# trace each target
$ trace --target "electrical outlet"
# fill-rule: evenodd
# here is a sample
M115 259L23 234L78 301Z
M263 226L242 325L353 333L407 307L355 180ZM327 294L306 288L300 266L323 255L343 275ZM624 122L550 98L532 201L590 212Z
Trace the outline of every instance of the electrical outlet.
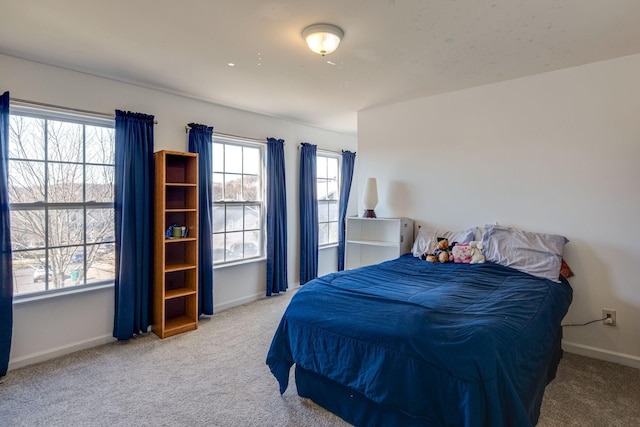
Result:
M617 324L616 315L616 311L611 309L603 309L602 312L602 319L603 317L602 323L605 325L612 326L616 326Z

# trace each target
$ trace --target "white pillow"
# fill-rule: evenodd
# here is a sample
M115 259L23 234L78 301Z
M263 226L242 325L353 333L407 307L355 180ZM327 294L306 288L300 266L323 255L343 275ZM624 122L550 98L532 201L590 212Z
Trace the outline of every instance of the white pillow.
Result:
M560 282L559 278L564 246L569 242L566 237L558 235L529 232L495 225L486 225L482 236L483 250L486 260L525 272L534 276L551 280L555 282Z
M477 227L473 227L462 231L449 231L436 229L426 226L419 227L420 228L413 245L412 252L414 257L419 257L425 254L433 254L435 251L438 238L448 238L450 245L455 242L462 243L467 243L475 240L476 230Z

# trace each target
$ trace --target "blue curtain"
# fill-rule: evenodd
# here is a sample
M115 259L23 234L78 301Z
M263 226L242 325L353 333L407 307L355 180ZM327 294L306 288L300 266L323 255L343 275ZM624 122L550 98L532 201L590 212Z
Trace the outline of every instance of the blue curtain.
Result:
M300 222L300 284L302 285L311 280L317 277L318 267L318 219L317 196L317 185L316 180L317 174L316 160L317 146L307 143L301 143L300 161L299 200Z
M344 265L345 257L345 237L346 215L355 164L355 160L356 154L352 152L342 150L341 177L340 195L339 208L339 231L338 254L338 271L343 271L345 267Z
M284 152L284 141L281 139L267 138L267 244L266 283L266 295L270 296L287 290L288 286L287 267L287 219L285 167Z
M154 167L153 161L154 143L154 116L116 110L115 131L115 219L116 263L114 336L119 340L125 340L147 331L150 323L150 293L153 277L153 199L154 189L153 185Z
M191 123L190 127L188 148L189 152L198 153L199 208L198 227L198 288L199 314L212 315L214 310L213 303L213 259L212 236L212 140L213 127L199 124Z
M0 243L1 247L0 272L0 376L6 375L9 361L12 335L13 313L12 309L13 297L13 284L9 205L8 178L8 156L9 134L9 104L10 100L9 92L5 92L0 98Z

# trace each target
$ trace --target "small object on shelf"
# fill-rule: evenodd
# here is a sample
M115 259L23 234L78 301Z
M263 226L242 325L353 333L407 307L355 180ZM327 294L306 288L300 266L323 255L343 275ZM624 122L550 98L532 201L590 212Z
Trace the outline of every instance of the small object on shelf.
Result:
M176 235L176 230L175 230L178 226L177 224L173 224L168 227L165 233L165 237L168 239L178 237L180 237L180 234Z
M180 226L177 224L173 224L167 228L166 233L165 231L165 236L167 239L186 238L188 235L189 228L185 226Z

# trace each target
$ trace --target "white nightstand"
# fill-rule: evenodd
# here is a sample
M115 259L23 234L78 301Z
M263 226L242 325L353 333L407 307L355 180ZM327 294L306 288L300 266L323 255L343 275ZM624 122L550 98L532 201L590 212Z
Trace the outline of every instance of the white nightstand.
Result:
M396 258L411 251L414 233L414 221L407 218L370 218L346 217L346 236L345 269L351 269L366 265L374 264Z

